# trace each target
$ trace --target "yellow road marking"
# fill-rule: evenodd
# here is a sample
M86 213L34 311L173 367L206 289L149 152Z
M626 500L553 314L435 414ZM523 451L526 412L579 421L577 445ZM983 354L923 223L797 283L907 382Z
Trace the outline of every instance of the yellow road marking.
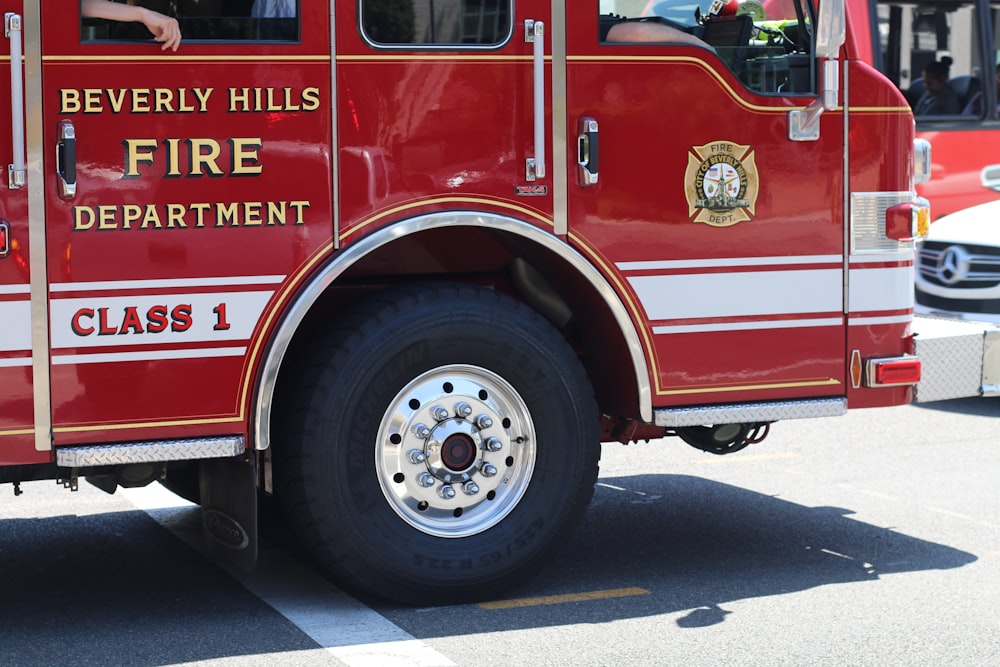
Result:
M481 608L491 610L508 609L535 606L561 604L565 603L607 599L651 594L647 589L634 587L630 588L614 589L571 594L544 596L482 603L477 606Z

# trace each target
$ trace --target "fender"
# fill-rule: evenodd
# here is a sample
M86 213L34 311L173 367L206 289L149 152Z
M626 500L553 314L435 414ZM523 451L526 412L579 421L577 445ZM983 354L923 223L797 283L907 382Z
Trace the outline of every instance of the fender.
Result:
M524 237L559 255L587 280L604 301L613 315L628 349L634 370L641 418L646 422L652 422L653 416L649 370L636 329L618 295L606 280L584 257L556 237L534 226L510 217L466 211L445 214L437 213L412 218L389 225L354 243L338 255L310 280L286 314L269 347L261 372L254 411L254 440L256 449L265 451L269 446L270 414L274 389L283 358L296 331L311 308L329 286L353 265L372 252L402 237L431 229L468 226L483 226Z

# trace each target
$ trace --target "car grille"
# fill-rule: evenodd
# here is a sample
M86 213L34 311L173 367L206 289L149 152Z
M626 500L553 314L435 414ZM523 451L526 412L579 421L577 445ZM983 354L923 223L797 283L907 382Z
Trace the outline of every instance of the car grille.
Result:
M933 295L917 290L915 296L917 303L931 309L945 311L967 313L1000 314L1000 299L987 300L977 299L971 299L949 298Z
M926 241L921 244L918 256L918 272L929 283L951 289L979 289L993 287L1000 284L1000 248L991 246L954 244L945 242ZM951 263L942 268L942 259L951 250Z

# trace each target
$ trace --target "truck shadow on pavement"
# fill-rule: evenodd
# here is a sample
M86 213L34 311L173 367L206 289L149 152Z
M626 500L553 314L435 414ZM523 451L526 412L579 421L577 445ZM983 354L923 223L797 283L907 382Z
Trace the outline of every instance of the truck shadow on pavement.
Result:
M913 404L918 408L958 414L992 417L1000 417L1000 397L972 397L968 398L947 400Z
M511 588L510 598L569 595L589 591L636 590L634 597L496 610L470 605L437 608L432 615L371 600L364 601L417 639L480 633L488 626L492 631L586 623L686 612L676 623L682 630L724 622L729 601L786 594L835 583L875 581L882 575L961 567L977 560L974 555L851 519L848 509L805 506L719 482L686 475L641 475L601 479L581 527L531 578ZM106 510L83 516L63 515L37 519L0 519L0 585L5 602L0 609L0 643L5 658L20 666L51 664L54 655L65 665L163 665L240 656L264 656L317 649L315 642L227 573L148 516L115 497L108 497ZM179 515L186 522L197 521L197 509ZM297 653L297 664L309 664L306 653Z
M32 666L63 665L167 665L237 656L256 656L317 648L309 638L216 565L157 524L144 512L127 509L80 516L70 515L49 516L42 519L0 519L0 586L4 601L0 608L0 665ZM117 497L108 497L107 503L132 508Z
M587 591L648 591L624 601L612 599L563 604L537 604L527 615L523 607L484 610L472 605L437 610L429 627L403 625L408 632L422 638L439 636L441 628L449 628L449 635L481 632L486 615L490 629L514 629L573 623L600 623L628 617L690 612L676 621L680 628L702 627L725 621L725 602L786 594L831 584L873 581L884 575L962 567L977 560L975 555L851 519L852 510L832 507L809 507L707 479L681 475L642 475L600 479L592 504L579 530L532 579L512 593L511 599L581 594ZM389 608L383 611L402 625Z

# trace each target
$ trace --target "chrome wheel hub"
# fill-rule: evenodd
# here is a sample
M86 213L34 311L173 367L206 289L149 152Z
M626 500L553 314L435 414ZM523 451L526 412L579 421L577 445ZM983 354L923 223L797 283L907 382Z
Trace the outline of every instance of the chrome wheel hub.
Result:
M391 507L403 520L424 533L441 537L466 537L489 529L510 513L523 496L529 484L535 461L535 435L532 421L525 402L503 378L484 368L466 365L451 365L433 369L414 379L396 395L387 408L379 427L375 462L381 488Z

